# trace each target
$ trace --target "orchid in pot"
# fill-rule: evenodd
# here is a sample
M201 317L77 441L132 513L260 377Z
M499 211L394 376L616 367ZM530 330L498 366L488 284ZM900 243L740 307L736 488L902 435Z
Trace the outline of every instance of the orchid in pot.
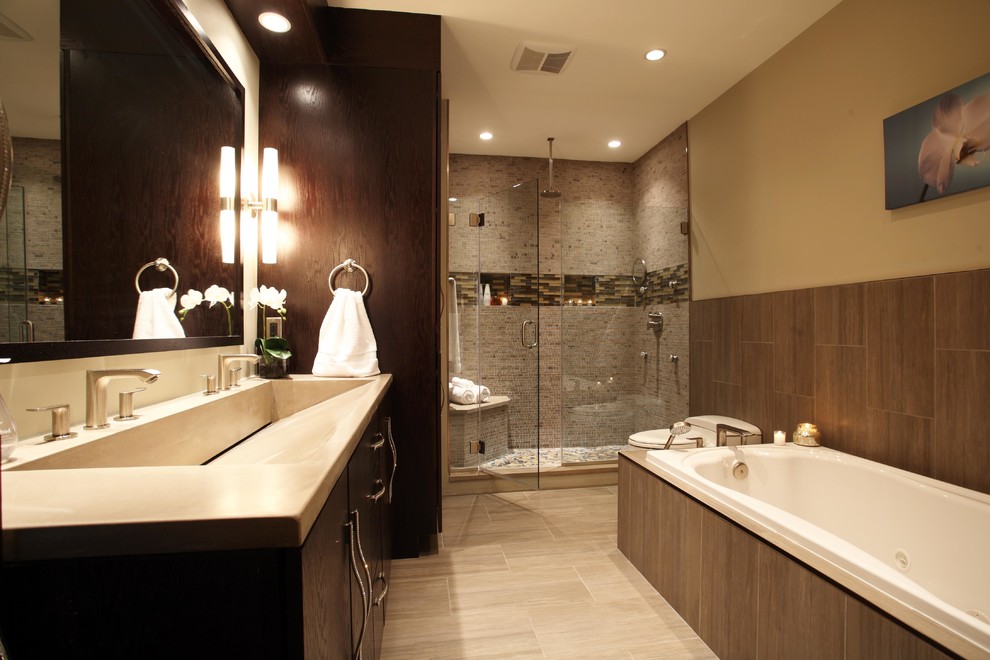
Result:
M218 303L223 306L227 314L228 336L232 336L232 319L231 312L234 302L234 294L226 288L213 284L203 292L191 289L179 298L181 307L178 313L180 321L184 321L187 313L205 301L210 302L209 307L213 308Z
M248 294L248 309L259 307L264 311L260 316L264 324L264 329L256 341L256 348L262 358L259 362L259 375L270 378L280 378L288 375L288 360L292 354L287 340L282 335L282 323L286 317L285 299L286 291L263 285L259 288L253 288ZM269 317L267 309L276 312L278 316Z

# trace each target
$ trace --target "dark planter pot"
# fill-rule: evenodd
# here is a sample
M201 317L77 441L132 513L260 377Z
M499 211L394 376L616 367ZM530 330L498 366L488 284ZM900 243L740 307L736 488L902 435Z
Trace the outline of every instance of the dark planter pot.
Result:
M258 363L258 375L263 378L270 379L277 379L289 377L289 358L277 359L273 358L266 364L263 357Z

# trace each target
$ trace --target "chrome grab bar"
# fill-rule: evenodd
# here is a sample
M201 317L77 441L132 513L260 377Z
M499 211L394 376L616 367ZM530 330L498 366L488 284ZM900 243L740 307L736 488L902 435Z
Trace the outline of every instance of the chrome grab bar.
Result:
M538 333L533 343L527 343L525 335L526 335L526 329L528 325L533 325L536 323L531 320L526 320L522 322L521 331L521 343L525 348L530 349L537 347L538 343Z
M392 502L393 484L394 478L397 468L397 450L392 433L392 417L386 417L387 436L390 446L393 458L393 464L388 483L388 495L386 500L387 504Z

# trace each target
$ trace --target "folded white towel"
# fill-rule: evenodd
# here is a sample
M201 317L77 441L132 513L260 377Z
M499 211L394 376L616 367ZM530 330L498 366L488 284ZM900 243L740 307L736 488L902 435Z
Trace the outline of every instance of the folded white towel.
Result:
M476 384L470 380L457 377L451 377L451 383L453 387L457 387L474 392L475 399L480 402L485 402L492 396L489 388L485 386Z
M477 397L474 391L454 385L449 388L449 395L451 402L459 404L472 404L477 402Z
M174 312L176 301L176 297L169 288L159 288L148 291L142 291L139 295L132 338L137 339L158 339L181 338L185 337L184 329Z
M340 288L333 292L334 297L322 324L320 332L319 347L313 367L313 375L325 377L365 377L380 373L377 356L377 343L364 306L363 296L360 292Z

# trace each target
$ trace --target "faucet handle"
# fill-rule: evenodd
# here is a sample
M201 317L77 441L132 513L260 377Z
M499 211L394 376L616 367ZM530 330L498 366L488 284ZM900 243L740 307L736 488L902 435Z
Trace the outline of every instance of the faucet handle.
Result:
M119 393L119 403L118 414L114 419L118 421L127 421L137 419L138 416L134 415L133 410L133 395L146 390L147 388L142 387L134 390L122 392Z
M202 377L206 378L206 389L204 394L208 396L220 393L217 386L217 376L214 374L201 374L201 378Z
M51 433L44 436L44 441L58 440L70 438L77 436L76 432L70 432L70 405L66 403L44 407L30 408L27 411L38 412L52 411L52 420Z
M240 387L238 380L239 372L243 369L240 367L230 367L228 370L228 383L230 387Z

